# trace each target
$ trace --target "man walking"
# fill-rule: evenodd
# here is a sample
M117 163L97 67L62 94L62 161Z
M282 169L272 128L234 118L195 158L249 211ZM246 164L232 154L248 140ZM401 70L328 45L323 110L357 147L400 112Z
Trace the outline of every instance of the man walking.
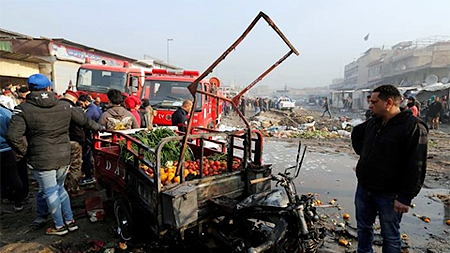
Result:
M356 167L358 182L355 199L358 240L358 252L373 252L372 245L374 233L372 227L378 214L383 238L383 252L401 252L401 242L399 230L402 214L408 212L411 201L419 192L423 184L426 171L427 147L427 138L428 130L426 124L416 117L408 109L401 112L399 107L401 95L393 85L384 85L375 89L371 95L369 108L372 112L372 117L363 123L355 127L352 133L352 144L355 151L360 157Z
M328 97L325 97L323 108L325 108L323 113L322 116L323 118L326 112L327 113L328 112L330 118L332 117L331 112L329 106L330 106L328 101Z
M76 231L78 227L73 218L70 202L70 198L64 187L64 183L70 163L70 157L71 145L69 139L69 127L71 120L83 126L88 123L85 117L66 103L58 100L55 94L50 91L51 81L45 76L41 74L33 74L28 79L28 85L31 92L27 97L27 101L15 107L7 135L13 149L20 155L28 156L28 163L32 167L34 175L39 184L39 191L42 192L46 200L49 211L53 219L54 227L47 229L46 233L52 235L64 235L71 231ZM24 135L28 142L28 146L24 146L23 137ZM38 206L38 211L44 209Z

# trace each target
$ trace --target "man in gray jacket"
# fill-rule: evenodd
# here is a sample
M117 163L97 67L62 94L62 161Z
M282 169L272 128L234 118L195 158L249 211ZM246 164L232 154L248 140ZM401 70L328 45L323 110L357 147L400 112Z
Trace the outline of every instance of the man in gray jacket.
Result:
M109 101L110 108L105 112L104 112L100 118L99 123L104 126L109 130L122 130L138 128L140 127L135 117L127 110L121 105L124 100L122 93L118 90L114 89L110 89L107 94Z
M57 96L50 91L51 81L45 76L41 74L34 74L29 77L28 84L30 91L25 102L16 107L13 112L7 136L12 148L19 154L27 157L29 165L33 168L33 173L39 184L39 192L43 193L47 203L38 202L38 212L48 209L54 221L54 227L47 229L46 233L53 235L63 235L79 229L73 218L69 196L64 187L64 183L70 163L70 157L71 145L69 139L69 128L71 121L83 126L87 126L98 131L102 129L100 125L91 124L96 122L87 120L84 115L65 102L58 100ZM23 136L27 138L28 146L23 143Z

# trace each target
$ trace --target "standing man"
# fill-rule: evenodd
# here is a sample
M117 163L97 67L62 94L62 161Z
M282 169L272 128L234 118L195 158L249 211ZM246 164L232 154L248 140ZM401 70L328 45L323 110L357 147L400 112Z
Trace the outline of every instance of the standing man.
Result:
M324 103L323 108L325 108L324 112L323 112L322 116L323 118L326 112L327 114L327 111L331 119L332 116L329 108L329 106L328 97L325 97L325 99Z
M93 120L89 119L85 116L87 119L87 125L84 127L80 125L75 122L71 121L69 129L69 134L71 146L71 160L70 169L68 175L66 179L66 188L71 196L81 195L84 191L80 190L79 184L82 174L82 167L84 162L83 155L84 148L86 145L86 135L85 130L91 130L100 129L103 127L97 123ZM71 90L67 90L64 94L64 98L61 99L61 101L67 103L73 110L77 110L79 114L84 115L84 113L82 109L76 105L79 95L77 92Z
M172 118L172 126L177 126L179 131L184 132L188 131L187 130L187 126L189 119L188 114L191 110L193 105L193 103L190 99L186 99L183 103L181 107L180 107L173 113Z
M121 105L124 101L124 97L121 91L114 89L112 89L107 92L108 97L110 106L108 110L101 115L99 122L102 125L106 127L106 129L118 130L122 130L139 128L140 126L137 121L135 117L127 110Z
M78 227L73 218L70 202L70 198L64 187L64 183L70 163L70 158L71 146L69 138L69 130L70 122L73 121L83 126L88 123L84 115L73 109L66 103L58 100L57 96L50 91L51 81L45 76L41 74L34 74L29 77L27 82L31 93L27 96L27 100L23 103L17 106L14 110L7 136L12 148L20 155L27 156L29 164L33 170L33 174L39 184L39 191L44 195L49 212L53 218L54 226L47 229L46 233L52 235L64 235L71 231L76 231ZM24 146L23 137L24 135L28 142L28 146ZM46 208L38 206L38 212Z
M429 109L428 113L430 120L431 123L430 128L433 129L438 129L440 120L440 114L443 108L439 98L439 97L434 95L430 98L432 99L432 103L429 105Z
M419 192L423 184L426 172L427 146L427 138L428 130L426 124L412 115L411 111L407 110L401 112L399 107L401 96L397 88L391 85L384 85L375 89L372 93L369 106L373 116L363 123L355 127L352 133L352 144L355 151L360 156L356 168L358 182L355 199L358 241L358 252L373 252L372 245L374 235L373 225L378 214L382 230L381 234L383 238L383 252L401 252L401 242L399 230L402 214L408 212L412 200Z
M82 172L84 173L84 177L79 183L80 186L83 186L95 183L96 181L93 174L93 166L92 162L93 156L92 147L93 145L92 140L93 138L91 129L84 128L85 136L85 141L82 147ZM85 110L85 116L89 119L93 120L96 122L98 122L102 114L101 108L97 107L94 102L90 96L86 94L79 95L78 101L83 109Z
M93 100L89 95L85 94L81 94L78 99L78 101L83 109L85 110L85 114L88 119L91 119L95 121L95 122L99 122L100 118L102 114L102 110L95 104Z

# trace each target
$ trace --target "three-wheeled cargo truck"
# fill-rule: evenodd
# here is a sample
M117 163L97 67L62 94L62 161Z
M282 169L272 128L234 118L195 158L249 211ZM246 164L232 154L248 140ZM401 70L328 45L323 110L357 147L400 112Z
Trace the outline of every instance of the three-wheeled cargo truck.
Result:
M246 133L242 131L220 132L205 129L203 134L190 135L189 149L190 159L182 166L181 173L185 177L174 177L174 165L178 162L164 160L163 150L165 146L170 145L181 146L183 135L164 137L155 148L151 148L132 136L133 132L146 131L137 129L120 132L112 131L105 135L94 138L94 152L97 181L107 190L107 195L114 199L114 213L117 223L117 231L122 238L127 240L131 239L136 220L148 222L149 227L156 235L168 230L181 232L181 237L185 229L198 226L214 211L207 202L213 198L224 197L241 200L247 196L270 189L270 181L252 185L248 182L253 179L267 177L271 172L270 166L262 166L262 149L263 137L259 131L251 131L251 143L246 143L245 138ZM251 149L243 148L250 145ZM140 217L136 219L136 212Z

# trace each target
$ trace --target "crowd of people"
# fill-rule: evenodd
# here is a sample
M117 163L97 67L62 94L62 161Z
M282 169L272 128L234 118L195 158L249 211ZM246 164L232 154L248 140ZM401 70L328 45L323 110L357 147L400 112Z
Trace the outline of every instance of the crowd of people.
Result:
M257 116L261 114L261 112L265 112L269 110L270 109L276 109L278 105L276 99L257 97L253 98L247 97L242 96L239 102L237 107L241 114L245 115L246 116L246 111L247 109L252 110L255 112L251 115L247 115L248 116ZM223 108L223 112L224 116L226 116L233 112L233 109L231 103L227 101L224 101Z
M28 173L29 169L40 186L36 194L37 214L31 225L38 227L46 224L49 216L53 219L53 226L47 229L46 233L52 235L63 235L79 229L72 212L70 202L71 197L83 194L82 186L94 183L92 142L93 131L118 130L137 128L153 129L153 119L155 113L147 99L141 100L135 95L125 94L118 90L110 89L107 94L109 102L108 106L101 105L100 98L92 98L89 94L68 89L60 96L50 90L52 83L45 75L39 74L29 76L26 86L7 86L0 96L0 124L1 184L1 197L3 205L9 203L13 204L12 209L2 211L20 212L29 199L30 194Z

